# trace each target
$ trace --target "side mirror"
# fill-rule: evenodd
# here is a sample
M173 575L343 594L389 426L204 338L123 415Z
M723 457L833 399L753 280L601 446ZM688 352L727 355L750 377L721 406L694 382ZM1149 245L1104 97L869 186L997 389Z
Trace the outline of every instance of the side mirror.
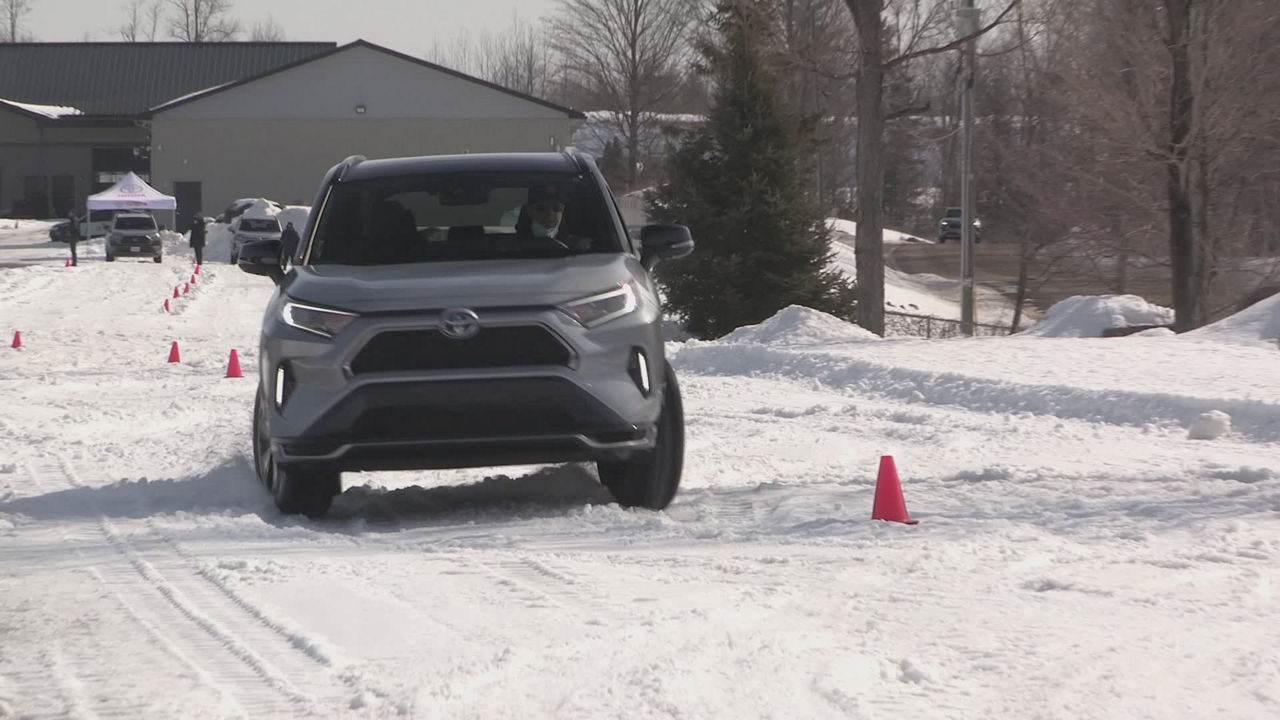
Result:
M644 267L651 270L659 260L674 259L688 255L693 251L694 243L689 229L686 225L672 224L654 224L645 226L640 230L641 250L641 262Z
M241 270L251 274L269 276L277 285L284 277L284 272L281 261L282 246L279 239L267 239L245 243L241 249L238 258L238 266Z

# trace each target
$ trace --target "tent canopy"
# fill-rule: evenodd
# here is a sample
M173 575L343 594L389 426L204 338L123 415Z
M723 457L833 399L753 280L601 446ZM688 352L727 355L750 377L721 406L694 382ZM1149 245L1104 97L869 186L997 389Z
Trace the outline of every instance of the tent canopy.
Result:
M174 197L163 194L153 188L131 171L111 187L99 193L89 196L87 203L87 210L120 209L176 210L176 201Z

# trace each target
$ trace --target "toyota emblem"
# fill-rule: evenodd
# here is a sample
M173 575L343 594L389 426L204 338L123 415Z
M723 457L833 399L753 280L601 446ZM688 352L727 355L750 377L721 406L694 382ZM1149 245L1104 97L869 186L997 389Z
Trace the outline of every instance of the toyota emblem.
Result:
M456 340L465 340L473 337L480 331L480 323L477 315L473 310L462 308L446 310L441 317L440 330L446 337Z

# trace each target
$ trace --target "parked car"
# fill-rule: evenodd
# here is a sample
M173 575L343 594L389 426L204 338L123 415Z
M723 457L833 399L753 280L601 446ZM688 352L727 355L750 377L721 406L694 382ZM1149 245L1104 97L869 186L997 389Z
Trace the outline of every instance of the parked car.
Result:
M568 153L479 154L374 160L353 157L332 168L324 179L293 264L283 270L279 239L245 243L238 264L246 272L272 277L278 284L265 313L260 339L260 374L252 425L255 468L283 512L320 516L340 490L341 471L445 468L591 461L614 498L624 506L665 508L678 490L684 454L682 398L659 331L663 310L651 269L659 260L682 257L694 249L688 227L650 224L632 241L602 176L590 156ZM557 213L561 219L554 237L532 230L533 213ZM502 221L509 208L524 206L514 221Z
M122 256L150 256L157 264L162 262L163 251L159 228L154 217L149 212L120 212L114 217L104 244L105 258L108 263Z
M248 217L242 214L232 221L231 228L233 235L229 261L233 264L237 263L241 249L245 243L270 239L280 239L282 230L276 217Z
M216 219L216 221L225 224L230 224L238 217L260 200L268 204L273 207L278 211L284 209L284 206L277 202L260 198L240 198L233 201Z
M940 221L939 237L938 242L943 243L949 240L961 241L962 207L947 207ZM973 242L980 242L982 223L975 217L972 221L972 234Z
M81 241L107 235L111 228L111 224L115 215L127 211L114 209L106 210L92 210L86 215L77 216L77 227L79 231ZM49 230L50 240L60 242L69 242L70 223L66 221L52 225Z

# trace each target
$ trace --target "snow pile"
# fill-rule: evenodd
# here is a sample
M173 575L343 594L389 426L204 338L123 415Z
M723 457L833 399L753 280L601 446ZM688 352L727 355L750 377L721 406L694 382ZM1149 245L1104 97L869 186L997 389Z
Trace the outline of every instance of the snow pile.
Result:
M1219 321L1185 334L1200 339L1222 342L1235 342L1252 343L1260 341L1273 344L1280 342L1280 293L1254 304L1243 310Z
M879 340L879 336L856 325L842 320L826 313L798 305L791 305L781 310L762 323L738 328L718 340L722 344L743 344L747 343L782 346L813 345Z
M1200 414L1192 421L1188 434L1188 438L1194 440L1214 440L1219 438L1231 431L1231 416L1224 412L1215 410Z
M1101 337L1104 330L1119 327L1172 324L1175 315L1171 309L1153 305L1137 295L1104 295L1100 296L1074 296L1061 301L1049 308L1044 317L1037 325L1021 334L1026 336L1075 338L1084 337Z
M891 229L885 228L883 232L883 242L887 245L909 243L929 243L929 240ZM856 236L857 223L854 221L831 217L826 219L827 227L831 232L844 234L852 238Z
M69 106L46 105L21 102L0 98L0 104L8 105L22 110L49 118L54 119L66 116L72 116L83 115L83 111L77 108Z

